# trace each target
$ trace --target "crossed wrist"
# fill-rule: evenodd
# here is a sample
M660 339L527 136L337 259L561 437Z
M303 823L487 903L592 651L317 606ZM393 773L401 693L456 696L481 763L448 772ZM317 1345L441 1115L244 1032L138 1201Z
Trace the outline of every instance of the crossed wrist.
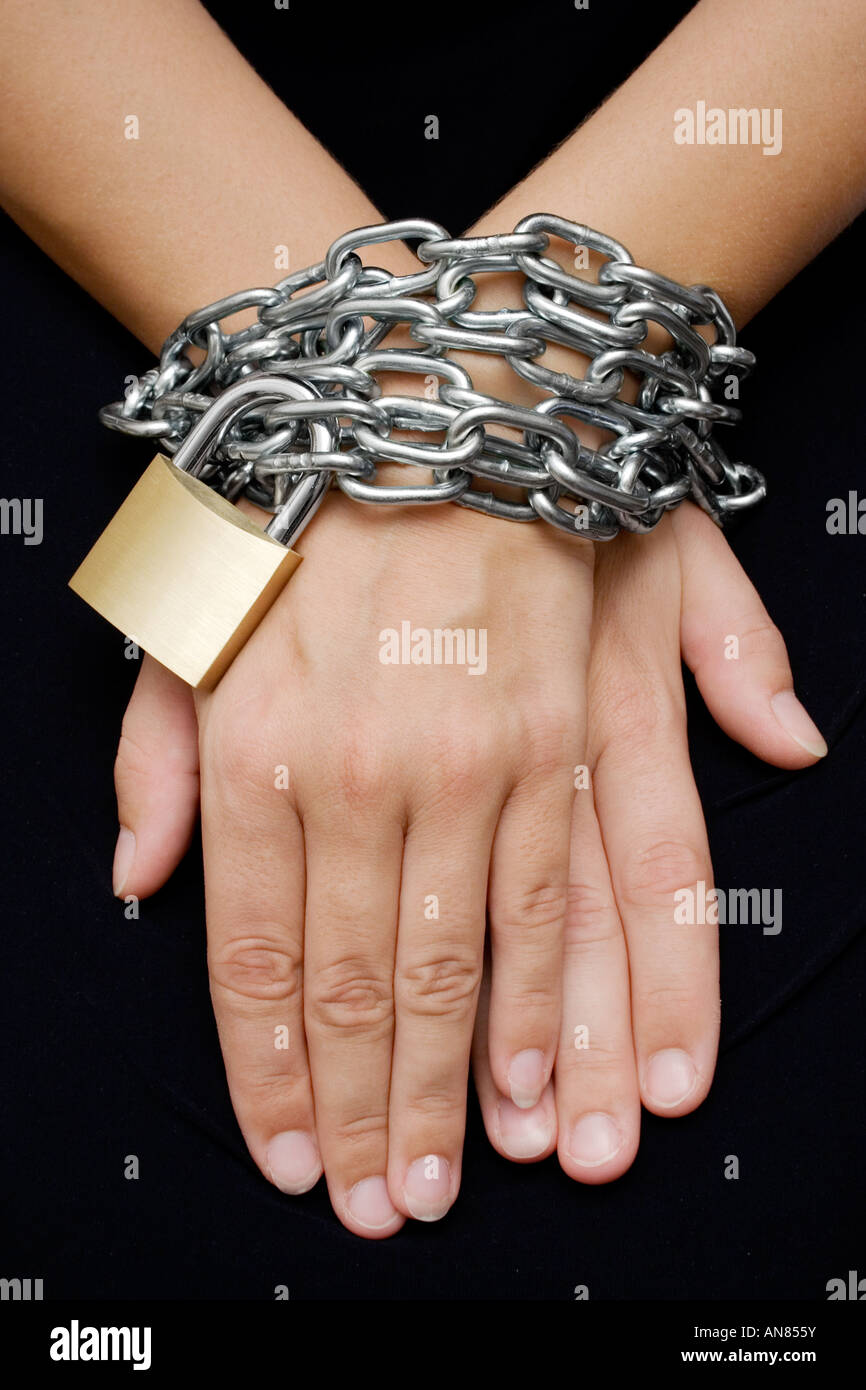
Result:
M549 214L532 214L507 233L452 240L439 225L420 219L355 229L332 242L322 262L291 274L274 287L237 292L188 316L164 344L159 363L124 401L103 409L102 419L114 428L164 439L177 467L159 455L71 582L125 632L136 632L114 590L127 590L134 616L160 644L165 612L178 608L178 628L159 657L195 683L217 679L298 563L289 548L336 484L352 502L398 508L453 503L487 517L543 524L577 542L651 531L667 511L690 496L718 520L761 499L765 484L755 469L729 462L713 428L736 423L740 411L718 399L721 376L740 380L755 360L737 344L733 320L718 295L704 285L683 286L635 263L626 248L605 234ZM358 251L365 246L406 238L418 241L418 268L403 276L363 264ZM255 549L241 517L232 536L230 502L241 496L274 514ZM594 258L595 279L549 256L551 239ZM221 551L235 561L239 603L227 598ZM250 308L257 312L254 325L226 334L224 321ZM194 662L187 661L183 630L206 633ZM197 568L182 551L184 546L202 550ZM188 348L206 349L204 361L192 363Z

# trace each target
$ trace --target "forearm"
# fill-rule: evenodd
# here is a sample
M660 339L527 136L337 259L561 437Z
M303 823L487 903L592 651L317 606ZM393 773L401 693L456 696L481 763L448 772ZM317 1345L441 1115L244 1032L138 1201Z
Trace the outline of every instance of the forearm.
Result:
M719 290L740 325L750 318L860 211L866 201L866 86L862 80L866 53L866 17L861 0L830 0L823 5L797 0L702 0L648 59L584 125L471 229L476 233L507 229L528 214L542 209L607 232L628 247L638 262L684 283L707 283ZM767 156L760 145L675 142L675 113L703 101L707 108L782 111L782 149Z
M185 313L241 287L270 284L287 272L277 250L286 246L292 270L321 259L329 243L345 229L381 218L375 207L251 69L195 0L129 0L118 6L83 0L73 9L8 0L5 17L2 199L8 210L45 250L153 349ZM806 0L703 0L631 78L566 142L471 230L506 231L527 213L546 210L607 231L630 248L638 262L688 283L710 283L721 292L742 324L860 210L866 185L862 67L866 44L859 0L832 0L818 15ZM760 146L676 143L675 113L700 101L710 107L782 110L781 153L767 157ZM473 353L464 358L479 388L529 404L540 394L500 360ZM518 276L479 275L476 308L520 302ZM375 259L396 272L418 265L404 245L377 246ZM550 344L545 364L581 374L570 352ZM138 120L138 139L125 138L130 115ZM550 252L569 264L567 251L554 242Z
M128 0L113 6L100 0L32 5L26 0L6 0L2 68L2 201L8 212L44 250L154 350L184 313L240 288L272 284L287 273L277 248L287 247L290 271L320 260L331 240L349 228L381 219L377 209L253 71L196 0ZM403 245L391 245L379 257L394 270L414 268L414 259ZM138 139L127 139L128 116L138 118Z

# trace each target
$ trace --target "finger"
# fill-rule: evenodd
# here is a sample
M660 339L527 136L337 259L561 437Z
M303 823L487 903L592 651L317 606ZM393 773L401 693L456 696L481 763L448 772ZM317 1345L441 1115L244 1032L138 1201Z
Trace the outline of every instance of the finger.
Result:
M173 872L189 847L199 807L198 729L192 691L186 684L149 656L145 657L124 717L114 771L120 829L113 863L113 890L116 896L131 894L144 898L158 890Z
M315 1096L319 1139L332 1203L340 1220L353 1232L371 1238L387 1237L400 1228L404 1219L389 1197L387 1181L388 1141L388 1106L393 1030L393 979L403 836L401 823L375 795L356 794L352 803L338 805L320 789L312 812L305 811L308 892L305 933L306 1028Z
M711 891L712 871L702 811L690 767L679 651L679 573L672 528L662 525L648 538L627 537L602 578L603 623L598 627L590 675L591 743L595 805L620 916L626 935L631 980L632 1026L643 1103L661 1115L683 1115L700 1103L710 1086L718 1043L719 1005L717 930L709 923L688 923L676 909L679 891Z
M828 745L794 693L793 679L784 641L720 530L696 507L688 505L674 511L673 522L682 573L681 653L694 675L709 710L725 732L766 761L791 770L808 765L826 755Z
M626 934L631 981L633 1031L643 1103L658 1115L683 1115L697 1106L709 1090L717 1053L719 1020L718 933L711 923L688 923L677 910L679 892L710 893L713 877L701 807L690 769L682 699L674 700L670 689L646 677L635 697L638 716L630 723L622 719L599 757L594 776L596 803L619 912Z
M555 1071L555 1094L558 1123L558 1155L563 1170L578 1181L597 1184L617 1178L632 1164L638 1147L640 1127L640 1095L632 1035L628 955L593 802L591 789L577 791L572 820L568 905L565 918L562 1027Z
M304 904L304 848L300 820L285 790L278 790L267 758L240 738L219 747L207 736L202 742L202 826L208 929L208 956L212 999L235 1114L254 1161L283 1192L298 1194L309 1190L322 1175L304 1031L302 977Z
M483 813L476 800L459 805L453 791L435 801L435 810L418 811L408 825L404 851L395 979L396 1026L389 1124L389 1185L393 1200L405 1214L424 1221L440 1220L455 1201L459 1187L465 1122L470 1048L482 968L488 869L498 801Z
M502 1095L494 1082L489 1063L489 1022L490 972L488 961L483 974L472 1047L472 1066L476 1089L486 1131L492 1145L502 1156L517 1162L533 1162L549 1156L555 1148L557 1131L556 1110L553 1084L548 1084L538 1104L530 1109L521 1109L508 1097Z
M497 826L491 862L489 907L492 966L489 1055L494 1084L519 1108L534 1109L551 1077L558 1043L561 1000L562 941L566 901L574 755L562 737L553 755L543 759L511 792Z

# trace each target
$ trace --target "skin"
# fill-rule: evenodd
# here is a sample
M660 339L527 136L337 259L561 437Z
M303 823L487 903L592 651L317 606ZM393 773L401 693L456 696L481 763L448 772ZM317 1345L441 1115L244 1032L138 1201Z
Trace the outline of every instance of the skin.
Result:
M489 1065L483 997L473 1054L476 1083L488 1136L501 1154L519 1161L539 1160L555 1150L568 1175L587 1183L609 1182L628 1169L638 1150L641 1105L663 1118L688 1114L706 1097L714 1070L719 1028L718 933L714 926L676 926L672 915L673 894L684 885L714 881L702 813L689 762L680 652L694 673L711 713L729 734L766 760L791 769L816 760L783 734L771 704L777 693L791 690L792 679L783 640L721 534L703 514L685 505L646 538L625 538L601 553L595 570L595 610L588 689L588 759L593 791L577 791L572 818L569 890L564 933L563 1011L554 1082L533 1110L519 1111L497 1092ZM724 656L725 633L743 634L735 679ZM577 1027L588 1029L589 1047L576 1046Z
M507 1088L513 1059L528 1050L541 1053L538 1077L512 1077L539 1097L552 1071L558 1037L561 938L568 869L571 767L584 759L584 690L592 600L592 549L586 544L576 556L566 540L516 537L510 552L508 587L503 586L500 541L472 514L402 519L383 530L377 517L335 498L324 527L309 528L293 603L276 605L213 695L197 698L212 991L235 1109L256 1161L276 1174L272 1135L316 1132L333 1204L351 1228L388 1234L406 1214L432 1220L452 1204L459 1182L468 1062L481 973L487 896L498 985L505 999L491 1032L492 1066ZM406 615L420 626L487 627L489 668L479 679L459 667L385 667L379 660L379 633ZM532 661L512 634L533 631L540 578L554 611ZM287 1021L293 1045L286 1053L273 1051L274 1028ZM273 790L276 763L289 767L289 793ZM438 920L423 913L428 894L438 897ZM434 1180L423 1175L433 1157L440 1172ZM431 593L427 565L440 579Z
M614 1179L635 1157L641 1102L657 1114L684 1115L703 1100L711 1081L718 1035L718 968L715 930L672 927L673 892L712 875L701 811L689 766L679 657L682 653L720 725L760 756L788 769L809 765L826 747L797 701L783 642L719 531L687 504L649 536L598 548L459 510L367 512L334 495L297 546L307 559L212 696L197 697L148 657L124 719L116 773L121 832L115 863L116 891L145 897L162 885L186 849L201 805L212 995L233 1103L254 1161L283 1191L307 1191L325 1170L335 1212L351 1231L374 1239L394 1233L408 1217L436 1220L453 1204L459 1185L469 1050L480 989L473 1062L488 1133L499 1151L523 1161L552 1152L578 1181ZM261 83L196 4L156 0L136 25L135 2L107 11L93 0L69 14L9 2L3 203L27 231L154 350L187 309L239 285L274 282L273 247L288 242L294 267L313 262L344 228L380 220L374 207ZM603 228L633 248L640 261L680 280L715 284L743 322L855 214L862 202L862 22L854 3L763 5L703 2L621 90L474 230L501 230L541 206ZM785 150L775 161L754 150L674 146L670 113L711 92L717 104L784 107ZM453 668L381 666L378 633L407 617L416 625L486 627L490 660L483 679ZM533 403L525 390L476 357L469 364L480 389ZM364 258L403 274L416 265L405 247L389 245ZM132 150L118 131L119 107L139 113L144 137ZM486 276L476 307L507 302L515 287ZM197 237L200 207L224 208L219 237ZM485 905L489 911L492 971L481 984ZM574 766L588 764L592 788L573 795ZM724 661L724 638L740 635L740 661ZM209 72L222 72L220 103L208 102ZM589 1027L590 1048L573 1047L578 1025ZM428 895L439 897L439 919L423 915ZM289 768L288 789L274 786L277 766ZM289 1048L273 1046L277 1027L288 1027Z

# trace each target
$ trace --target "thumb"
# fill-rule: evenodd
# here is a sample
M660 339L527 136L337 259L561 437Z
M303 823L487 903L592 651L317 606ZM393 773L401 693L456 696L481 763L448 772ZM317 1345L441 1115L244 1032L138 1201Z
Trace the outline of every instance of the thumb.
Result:
M682 573L681 641L683 658L692 671L709 711L726 733L765 761L788 770L811 765L827 753L827 744L794 692L793 678L784 641L720 530L705 514L689 503L675 510L673 520Z
M199 804L198 732L193 692L186 684L149 656L145 658L124 716L115 767L115 780L120 828L113 865L113 891L117 897L130 893L147 898L163 885L185 854L192 836Z

